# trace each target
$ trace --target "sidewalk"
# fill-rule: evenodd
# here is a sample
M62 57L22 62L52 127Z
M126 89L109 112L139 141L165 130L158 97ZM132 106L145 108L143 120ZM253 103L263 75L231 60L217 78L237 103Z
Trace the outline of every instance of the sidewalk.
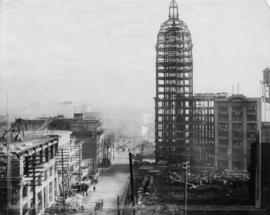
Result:
M102 171L100 175L98 180L98 184L94 185L97 188L93 192L93 186L90 187L88 194L83 200L84 212L90 213L93 212L96 204L99 200L103 199L103 208L100 209L97 214L117 214L117 196L121 196L124 194L126 185L129 178L129 174L128 153L126 152L120 152L117 156L115 160L115 164L111 166L111 167L107 169Z

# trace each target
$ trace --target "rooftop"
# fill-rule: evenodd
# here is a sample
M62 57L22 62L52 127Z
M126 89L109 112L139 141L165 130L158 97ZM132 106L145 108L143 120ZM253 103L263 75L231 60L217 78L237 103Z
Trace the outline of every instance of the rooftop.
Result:
M35 139L29 140L28 140L21 142L12 142L10 145L9 149L11 153L13 153L17 154L24 151L31 150L34 148L47 143L55 139L55 137L40 137Z
M55 134L55 136L43 136L27 138L23 141L11 141L9 145L9 149L10 153L18 155L18 154L22 154L23 152L30 151L36 148L37 147L43 146L57 139L58 138ZM2 146L0 149L0 150L5 151L6 151L6 146Z

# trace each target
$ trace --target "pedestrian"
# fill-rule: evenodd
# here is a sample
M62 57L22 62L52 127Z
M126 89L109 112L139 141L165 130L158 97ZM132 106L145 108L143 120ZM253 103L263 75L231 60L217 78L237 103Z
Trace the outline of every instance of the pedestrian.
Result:
M96 187L94 185L93 190L94 191L95 191Z
M103 199L101 199L101 207L103 207Z

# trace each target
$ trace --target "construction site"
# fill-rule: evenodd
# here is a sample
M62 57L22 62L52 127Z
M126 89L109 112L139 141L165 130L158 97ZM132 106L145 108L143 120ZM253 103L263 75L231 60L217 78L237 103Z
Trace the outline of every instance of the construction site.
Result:
M262 120L262 98L249 98L241 94L238 89L230 95L226 92L216 93L193 93L193 63L191 34L187 26L179 17L178 7L176 1L172 0L169 7L169 18L162 24L157 36L156 53L156 86L155 109L155 124L156 162L158 166L166 166L151 183L153 196L144 198L152 204L185 205L190 204L191 210L197 210L202 205L211 205L208 207L223 205L219 210L226 205L243 205L248 206L244 210L251 210L260 208L260 165L260 156L259 149L260 145L259 132ZM151 170L146 177L152 176ZM186 208L182 210L186 212Z

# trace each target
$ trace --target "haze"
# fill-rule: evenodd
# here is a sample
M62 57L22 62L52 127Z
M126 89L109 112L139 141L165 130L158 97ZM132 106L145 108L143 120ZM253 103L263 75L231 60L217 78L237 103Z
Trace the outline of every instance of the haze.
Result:
M54 113L58 103L68 100L85 103L90 103L95 107L107 106L135 108L144 108L150 112L154 112L155 80L155 47L157 34L161 24L168 18L169 0L32 0L1 0L1 32L0 45L1 55L0 92L1 104L0 111L4 112L6 108L6 92L10 93L9 106L14 115L23 115L49 113ZM178 0L180 18L187 23L191 31L194 46L193 50L194 68L194 92L231 92L232 84L240 83L240 92L250 96L259 96L259 82L262 76L261 72L270 62L270 9L263 0Z

